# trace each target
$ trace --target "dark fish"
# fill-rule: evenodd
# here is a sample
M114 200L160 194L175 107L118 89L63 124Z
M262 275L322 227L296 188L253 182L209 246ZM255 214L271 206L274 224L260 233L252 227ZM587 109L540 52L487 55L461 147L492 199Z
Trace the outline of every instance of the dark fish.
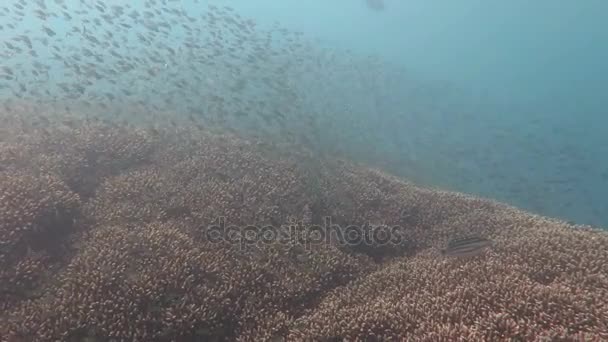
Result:
M56 35L56 33L51 29L45 26L42 27L42 28L48 36L52 36L51 37Z
M385 6L383 0L366 0L367 7L373 10L380 11L385 9Z
M450 257L469 257L473 256L478 255L484 250L492 245L492 241L488 239L478 236L470 236L466 237L453 239L449 241L447 247L441 251L443 255Z
M8 68L10 67L4 66L1 68L3 72L9 75L14 75L12 69Z

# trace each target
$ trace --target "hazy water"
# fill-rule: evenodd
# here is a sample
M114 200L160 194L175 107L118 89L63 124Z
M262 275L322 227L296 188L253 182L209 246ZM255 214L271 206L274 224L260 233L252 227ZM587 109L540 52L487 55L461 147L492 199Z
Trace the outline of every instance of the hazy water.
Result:
M452 82L467 95L462 100L471 102L464 108L447 107L444 114L448 116L480 106L475 116L502 128L498 139L495 132L480 132L477 127L457 126L450 119L436 121L434 130L456 135L468 135L470 154L459 154L458 165L441 165L441 170L429 170L442 185L506 200L538 212L586 223L608 226L608 207L605 195L608 191L608 135L604 132L608 118L608 98L605 93L608 76L608 28L605 23L608 4L604 1L563 2L547 1L494 1L472 0L455 2L437 1L385 1L387 9L381 12L370 11L362 1L333 1L331 5L322 1L236 1L237 6L253 16L277 20L320 37L327 42L351 48L361 53L378 54L427 79ZM408 152L396 145L381 150L397 155ZM449 138L431 134L439 147L449 144ZM402 134L407 134L417 127L392 128ZM472 178L472 182L463 182L461 172ZM444 102L444 98L438 97L432 101ZM530 117L539 119L532 124Z
M200 29L204 39L206 26L197 20L208 4L228 5L255 21L261 37L276 22L285 27L303 32L307 45L266 59L262 66L240 65L237 58L228 66L193 64L206 47L192 51L184 48L187 34L177 21L163 43L174 48L176 56L163 51L159 61L132 62L153 52L154 46L138 45L137 34L148 30L141 25L119 32L103 21L98 25L86 24L89 34L101 41L122 39L113 58L102 47L92 52L102 58L89 66L100 75L75 97L86 96L102 101L100 94L112 93L111 106L130 105L138 102L168 112L212 111L231 118L230 125L245 125L239 113L239 99L265 100L263 111L279 110L287 119L284 125L305 135L317 149L343 154L384 168L419 182L499 199L539 213L585 223L608 226L608 205L604 197L608 190L608 149L605 84L608 73L608 30L603 22L608 5L602 1L569 2L535 1L386 1L385 11L368 10L364 1L344 0L331 1L197 1L159 1L151 8L166 6L183 10L195 20L182 23ZM60 83L83 84L85 76L72 77L60 59L49 60L54 50L35 44L37 56L13 55L4 45L2 66L23 70L38 61L51 66L48 77L28 77L12 81L51 91L45 97L61 102ZM64 1L72 18L52 17L42 23L57 32L50 45L57 44L60 57L73 59L87 43L79 35L65 36L79 18L75 11L89 11L95 1ZM41 37L41 21L26 11L14 30L5 28L12 15L1 17L1 36L5 42L19 34ZM125 56L137 67L125 71L109 74ZM250 80L269 77L282 85L276 89ZM6 99L15 96L16 83L5 83L9 86L0 92ZM244 78L254 85L235 91L233 86ZM134 1L131 7L143 11L145 1ZM59 11L57 2L46 1L50 11ZM272 46L279 51L285 40L275 40ZM212 101L217 97L223 98L222 107ZM10 0L4 6L11 8L18 1ZM103 1L108 6L125 2ZM246 46L234 53L244 55ZM310 115L313 125L303 122ZM285 126L270 129L280 132ZM276 68L286 62L288 68Z

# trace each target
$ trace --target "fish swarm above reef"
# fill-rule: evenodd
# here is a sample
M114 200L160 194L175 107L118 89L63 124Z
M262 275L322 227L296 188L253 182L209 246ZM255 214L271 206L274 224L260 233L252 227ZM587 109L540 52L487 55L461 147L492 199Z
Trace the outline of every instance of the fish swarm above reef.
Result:
M389 175L339 160L315 160L302 151L280 152L259 141L178 126L165 129L127 127L92 119L48 117L42 127L35 115L0 113L0 262L0 341L213 341L406 340L411 341L608 340L608 234L536 216L499 203L460 194L421 188ZM346 244L334 239L319 244L311 239L311 224L321 224L327 216L338 226L359 225L364 233L383 225L392 226L399 242ZM246 234L246 225L271 225L284 234L293 222L303 222L292 239L270 238L262 242L249 240L238 243L214 240L206 229L220 217ZM446 258L439 252L452 237L482 235L495 242L485 254L471 259Z

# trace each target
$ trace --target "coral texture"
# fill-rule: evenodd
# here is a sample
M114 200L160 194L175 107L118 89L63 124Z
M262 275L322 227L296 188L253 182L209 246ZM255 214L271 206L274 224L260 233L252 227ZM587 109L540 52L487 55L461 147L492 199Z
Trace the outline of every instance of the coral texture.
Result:
M382 340L439 341L608 340L608 233L530 214L500 203L461 194L421 188L390 175L340 160L314 159L304 151L276 149L260 141L180 127L165 129L125 126L84 119L51 117L42 126L32 124L36 116L5 116L0 149L0 341L284 341L336 340L365 341ZM472 258L446 258L439 251L453 236L480 234L494 241L485 253ZM393 240L364 240L380 231Z

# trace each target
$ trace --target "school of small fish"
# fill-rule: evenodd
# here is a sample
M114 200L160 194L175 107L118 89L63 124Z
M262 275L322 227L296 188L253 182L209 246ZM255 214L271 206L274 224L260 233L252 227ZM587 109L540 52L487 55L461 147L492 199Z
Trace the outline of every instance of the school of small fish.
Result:
M0 96L16 98L29 103L65 102L90 111L94 107L117 117L121 112L131 114L138 109L150 113L186 113L194 121L234 128L249 123L256 130L284 130L286 121L297 112L300 122L310 123L314 120L301 110L301 100L286 74L306 71L321 60L307 52L311 49L301 37L303 33L286 30L277 24L265 30L258 30L254 21L242 17L229 6L193 4L187 11L180 0L145 0L142 8L128 2L41 0L30 1L20 0L10 5L3 4L0 8L0 31L5 39L0 42Z

